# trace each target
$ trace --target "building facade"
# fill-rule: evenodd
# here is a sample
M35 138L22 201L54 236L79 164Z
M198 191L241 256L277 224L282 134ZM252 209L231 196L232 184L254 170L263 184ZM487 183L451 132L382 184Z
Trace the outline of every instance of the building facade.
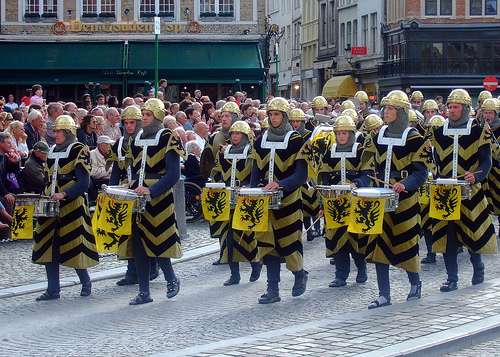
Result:
M170 100L178 100L178 92L200 89L213 98L221 98L237 90L246 90L252 98L262 97L265 80L261 49L261 40L265 25L265 0L0 0L1 22L0 45L3 55L0 61L0 91L16 93L20 97L24 89L37 82L45 86L48 99L77 100L90 88L121 97L146 89L154 81L155 53L153 16L161 17L161 33L159 37L159 77L167 79L176 89L176 97Z
M330 2L337 6L331 16L335 16L333 23L337 25L333 40L336 44L336 51L329 55L334 55L330 79L324 83L322 91L324 95L339 98L347 98L353 96L357 90L364 89L375 101L378 91L378 64L383 58L383 52L380 29L384 16L384 0L365 1L355 0L340 0ZM320 24L321 22L322 11L320 11Z
M340 0L318 0L318 50L317 57L314 64L314 69L317 70L319 82L319 88L323 88L326 82L332 77L337 65L335 58L338 54L338 16L337 7Z
M314 67L314 62L317 56L318 36L318 0L303 0L302 5L301 38L300 37L301 47L301 96L303 99L310 100L321 93L318 75L318 71Z
M379 84L382 92L386 94L389 90L402 88L408 93L414 90L421 90L427 98L438 95L446 96L452 88L461 87L467 89L474 97L483 89L482 84L484 77L488 75L498 75L500 71L500 6L498 0L387 0L387 25L383 28L384 48L384 60L380 65L380 79Z
M267 20L269 25L277 26L278 31L278 35L272 37L268 43L271 60L269 72L270 80L270 92L276 95L286 97L290 97L291 93L292 73L292 51L293 45L292 20L292 15L295 5L295 0L267 0Z

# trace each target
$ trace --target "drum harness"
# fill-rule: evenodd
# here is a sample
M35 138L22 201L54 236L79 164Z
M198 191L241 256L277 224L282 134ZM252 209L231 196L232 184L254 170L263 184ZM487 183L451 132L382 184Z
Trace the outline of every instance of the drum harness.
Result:
M127 159L126 158L122 153L122 152L124 137L121 137L119 140L117 152L118 160L120 161L124 161ZM132 173L131 166L129 163L127 166L127 177L129 185L130 186L132 182Z
M262 148L266 149L270 149L269 167L268 176L268 183L274 182L274 166L275 160L276 150L280 149L281 150L286 150L290 138L294 131L289 131L285 136L283 141L279 142L267 141L267 130L263 135L261 145Z
M154 146L158 145L160 138L162 134L166 129L162 129L158 131L154 138L150 139L140 139L144 129L140 129L135 138L134 142L135 146L142 147L142 151L141 164L139 171L138 186L139 187L143 186L145 177L145 169L147 158L147 150L149 146ZM136 217L136 221L138 224L141 220L142 215L137 213ZM145 199L150 200L150 196Z
M393 148L395 146L405 146L406 144L407 138L410 131L415 129L411 127L406 128L402 134L402 138L394 138L384 137L384 134L388 126L386 125L380 129L377 141L378 145L387 145L386 158L384 174L384 188L390 188L391 169ZM405 179L404 178L408 176L408 172L405 170L401 170L401 178Z
M456 179L458 174L458 165L459 143L459 137L462 135L470 135L471 131L472 124L474 119L470 118L467 124L467 128L449 128L449 119L446 120L443 126L443 135L449 136L453 136L453 150L452 171L452 178Z
M358 146L361 144L357 143L354 143L350 152L336 152L336 150L337 144L333 144L331 148L331 158L340 158L341 167L340 169L341 181L341 185L345 185L348 184L347 181L346 158L354 158L357 156L357 152Z

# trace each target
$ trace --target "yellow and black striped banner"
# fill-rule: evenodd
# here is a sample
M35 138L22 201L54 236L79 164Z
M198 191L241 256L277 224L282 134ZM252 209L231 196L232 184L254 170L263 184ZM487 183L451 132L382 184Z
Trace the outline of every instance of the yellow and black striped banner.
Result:
M461 189L460 185L432 185L430 192L430 210L429 217L441 220L460 220L461 196Z

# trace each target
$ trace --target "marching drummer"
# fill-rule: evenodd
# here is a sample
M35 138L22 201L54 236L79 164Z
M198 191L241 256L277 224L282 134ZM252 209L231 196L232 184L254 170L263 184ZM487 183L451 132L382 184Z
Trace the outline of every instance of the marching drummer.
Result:
M464 246L469 250L470 258L473 268L472 285L483 283L485 268L481 257L481 253L495 253L497 249L495 233L491 217L488 213L488 204L481 186L490 171L492 163L490 130L487 124L482 127L475 119L470 117L471 99L467 91L463 89L454 89L448 97L447 104L449 115L443 126L432 130L432 142L434 149L434 156L440 178L458 179L460 175L472 187L471 199L462 199L460 209L461 219L456 221L436 220L433 227L433 251L443 253L447 274L447 279L439 289L443 292L457 290L458 272L457 251L459 246Z
M320 203L317 191L310 189L310 185L307 183L301 187L302 203L302 207L304 227L307 232L307 240L312 241L321 234L320 221L317 217L318 217L320 209ZM305 114L300 108L295 108L290 111L289 117L292 128L300 134L304 142L310 139L312 132L305 128ZM314 181L314 177L308 177L308 179ZM314 229L310 228L312 223L314 223Z
M222 147L224 147L230 143L230 135L229 131L231 127L240 117L241 113L238 105L234 102L227 102L222 106L220 115L221 123L221 129L209 137L201 156L200 161L200 167L202 174L206 177L210 177L217 180L221 178L213 177L212 171L215 166L215 161ZM221 248L219 258L212 264L219 265L225 247L224 233L229 223L224 221L212 221L208 223L211 237L218 238Z
M438 114L439 112L439 108L437 103L435 100L429 99L430 100L425 100L422 106L422 113L424 117L424 121L423 124L424 128L428 128L430 124L430 120L433 116Z
M377 134L380 129L383 125L383 121L378 114L371 114L366 117L360 130L366 135L364 136L369 136L375 134Z
M336 143L331 146L328 154L324 156L319 175L320 184L325 185L358 185L359 169L361 161L362 147L360 143L355 142L356 123L351 117L341 115L335 121L334 128L336 139ZM350 256L352 256L358 270L356 280L357 283L363 283L367 281L366 263L363 256L364 248L361 237L347 231L347 224L335 229L326 229L325 239L326 247L326 255L328 258L335 257L335 268L336 266L335 279L328 285L331 287L341 287L346 285L346 281L350 272ZM338 205L330 207L323 207L324 212L330 209L339 209ZM366 238L363 238L364 244L366 244ZM336 214L337 217L342 214Z
M180 156L184 156L184 150L180 141L176 134L169 129L163 128L164 110L164 104L160 99L152 98L147 100L142 109L142 128L130 144L128 156L132 163L132 174L134 181L132 186L136 193L150 198L146 205L145 213L137 215L137 224L133 224L132 235L133 247L139 285L139 294L129 302L133 305L144 304L153 301L150 295L149 283L150 271L150 260L156 257L167 282L167 298L172 298L178 294L180 287L180 281L176 276L172 267L171 258L180 258L182 254L175 216L172 188L180 178Z
M123 185L129 187L132 182L132 173L131 162L127 158L127 154L131 140L134 140L136 135L141 128L142 113L138 106L132 105L125 108L121 114L121 119L124 131L124 135L120 137L111 148L111 156L110 160L113 166L110 181L111 186ZM127 270L124 277L115 283L120 286L137 284L137 275L135 262L133 258L129 258L127 264ZM156 258L151 260L150 280L154 280L158 275L158 266ZM128 245L132 241L128 240L119 240L119 251L126 250ZM128 255L125 253L118 253L119 256Z
M487 179L487 188L486 192L490 207L493 215L500 216L500 149L499 145L500 135L500 120L499 116L500 110L500 100L493 98L484 101L481 107L481 117L483 125L487 122L492 132L492 168Z
M84 196L89 186L90 162L88 147L76 141L76 125L72 117L67 115L61 115L56 120L54 129L56 144L50 148L47 163L47 173L48 182L44 190L44 194L60 202L58 217L38 218L38 223L34 235L32 261L37 264L45 265L48 282L47 290L35 300L39 301L60 299L59 265L74 268L82 285L80 296L89 296L91 292L91 282L87 268L97 265L99 260L94 238L90 224L90 216L88 206Z
M295 280L292 290L292 296L302 295L306 289L308 274L303 267L302 220L300 188L307 180L307 170L306 161L298 155L303 142L301 136L292 129L288 121L289 103L283 98L277 97L268 102L267 109L269 121L269 129L258 139L254 145L253 157L254 161L251 179L251 187L257 187L262 184L265 190L273 191L282 189L283 193L281 208L269 212L269 219L270 231L262 233L256 233L259 255L267 269L267 291L259 299L259 303L264 304L274 303L280 301L279 288L281 259L285 260L286 266L295 276Z
M362 176L363 185L366 186L369 181L366 172L374 171L376 179L374 183L394 190L399 196L399 204L394 212L388 212L384 214L383 231L381 235L369 235L366 256L367 261L375 263L379 293L379 297L370 303L368 308L372 309L391 304L389 269L389 265L404 269L407 273L411 286L406 300L420 299L421 295L421 282L419 277L420 263L418 256L418 245L420 229L420 207L418 201L418 189L425 181L427 177L427 170L424 162L423 153L425 146L424 140L418 133L416 129L408 127L408 119L410 104L407 96L403 91L396 90L389 93L383 100L383 112L385 125L380 129L379 133L368 138L363 154L361 168L364 172Z
M252 148L253 133L248 123L240 120L234 123L229 130L231 137L231 144L226 146L224 150L219 151L216 161L216 165L213 170L214 176L221 178L217 181L226 183L226 187L232 187L230 188L249 186L253 162L251 158ZM221 248L221 263L228 263L231 274L229 279L224 282L224 286L239 284L240 280L240 275L239 262L251 262L252 271L249 281L253 282L258 280L260 276L262 265L257 259L257 243L253 232L242 232L231 227L232 217L231 213L227 229L225 231L224 245Z
M315 127L319 124L318 120L315 116L318 114L326 116L332 116L328 112L328 103L326 99L322 96L317 96L312 99L311 105L311 109L309 114L313 114L312 115L305 125L305 128L311 131L313 131Z

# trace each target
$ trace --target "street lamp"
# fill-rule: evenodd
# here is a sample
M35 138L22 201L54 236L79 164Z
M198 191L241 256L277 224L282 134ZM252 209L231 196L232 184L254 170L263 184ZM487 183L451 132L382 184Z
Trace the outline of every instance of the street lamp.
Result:
M279 44L284 34L285 30L285 28L279 29L279 26L275 24L271 24L268 29L267 36L269 39L274 38L275 42L275 48L274 61L270 62L271 63L275 62L276 70L276 95L278 94L279 82L279 64L280 60L279 55Z

